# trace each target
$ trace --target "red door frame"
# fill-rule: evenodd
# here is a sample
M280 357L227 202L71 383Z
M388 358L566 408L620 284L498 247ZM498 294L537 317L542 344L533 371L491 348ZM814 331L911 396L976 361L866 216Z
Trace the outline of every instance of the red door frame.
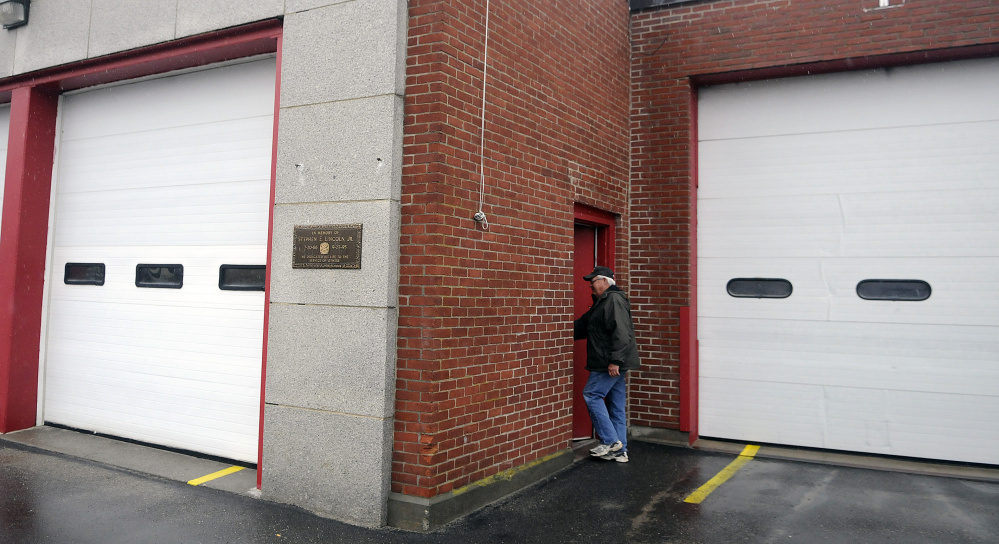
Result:
M276 53L278 74L275 85L274 136L272 144L271 187L265 301L262 376L265 375L271 259L270 248L273 217L279 99L282 22L274 19L157 45L12 77L0 81L0 103L11 102L11 113L0 244L0 300L8 302L0 305L0 434L33 427L36 423L43 280L47 248L49 202L55 146L58 95L66 91L268 53ZM261 429L258 450L258 488L262 453L262 437L264 393L261 382Z
M582 204L576 203L574 207L574 215L575 223L597 227L597 264L615 269L615 248L617 215Z
M596 232L595 237L596 254L595 259L596 265L607 266L615 270L615 248L616 222L617 216L611 213L581 204L576 203L574 207L574 225L580 225L594 228ZM573 377L573 396L574 410L576 403L576 362L574 354ZM577 277L571 283L573 291L575 291ZM573 425L575 431L575 419Z

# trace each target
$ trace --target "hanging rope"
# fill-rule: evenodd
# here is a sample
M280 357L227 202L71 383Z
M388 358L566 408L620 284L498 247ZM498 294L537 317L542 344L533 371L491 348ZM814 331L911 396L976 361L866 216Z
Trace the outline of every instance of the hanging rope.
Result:
M484 162L485 136L486 112L486 87L488 64L489 38L489 23L490 1L486 0L485 34L484 47L482 89L481 124L480 137L480 152L479 173L480 179L479 202L478 212L474 214L473 218L477 223L481 224L484 230L488 230L488 222L485 214L483 210L485 189Z

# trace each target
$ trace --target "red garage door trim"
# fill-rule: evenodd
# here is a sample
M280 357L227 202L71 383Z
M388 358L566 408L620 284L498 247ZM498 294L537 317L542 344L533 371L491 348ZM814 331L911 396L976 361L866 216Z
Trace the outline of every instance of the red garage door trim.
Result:
M0 103L10 101L12 90L21 87L47 87L59 93L92 86L205 65L257 55L277 52L277 39L281 34L282 26L280 20L269 20L222 31L205 34L134 50L82 61L66 66L42 70L8 78L0 82Z
M35 425L37 400L40 329L50 196L58 96L32 87L14 89L10 120L10 133L5 181L0 248L0 297L7 303L0 305L0 432L6 433Z
M697 190L698 185L697 156L698 135L697 130L697 111L698 98L696 86L691 85L689 92L690 127L688 148L691 154L689 163L690 187L689 197L690 223L688 227L689 245L689 306L679 308L679 332L680 336L679 361L680 431L688 433L688 442L692 445L699 437L698 418L699 410L698 403L699 395L698 378L697 309Z
M271 175L268 215L268 233L265 275L265 294L264 298L263 333L262 366L260 392L261 390L259 419L257 469L257 489L261 489L262 483L263 439L265 406L264 395L266 381L270 296L270 287L271 283L274 212L276 188L276 174L278 131L278 123L280 108L280 91L283 37L279 32L276 38L276 57L275 90L272 140Z
M858 57L803 64L777 66L710 74L691 75L691 81L695 87L809 75L883 68L895 66L903 66L999 56L999 44L986 44L975 46Z

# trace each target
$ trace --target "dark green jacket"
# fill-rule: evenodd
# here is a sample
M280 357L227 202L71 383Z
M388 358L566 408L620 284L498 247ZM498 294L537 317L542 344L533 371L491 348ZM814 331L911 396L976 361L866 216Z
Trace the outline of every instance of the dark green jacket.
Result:
M594 304L586 313L574 322L574 336L576 340L587 339L587 369L591 371L607 372L610 364L617 364L622 371L637 369L640 364L629 300L623 291L616 286L611 286L599 297L594 297Z

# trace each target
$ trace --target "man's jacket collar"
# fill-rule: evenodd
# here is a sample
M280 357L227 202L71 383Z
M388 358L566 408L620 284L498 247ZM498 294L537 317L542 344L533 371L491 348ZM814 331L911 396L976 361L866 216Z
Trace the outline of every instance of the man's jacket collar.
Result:
M624 291L615 285L610 285L600 296L590 295L594 303L600 300L604 299L608 296L611 291L622 292Z

